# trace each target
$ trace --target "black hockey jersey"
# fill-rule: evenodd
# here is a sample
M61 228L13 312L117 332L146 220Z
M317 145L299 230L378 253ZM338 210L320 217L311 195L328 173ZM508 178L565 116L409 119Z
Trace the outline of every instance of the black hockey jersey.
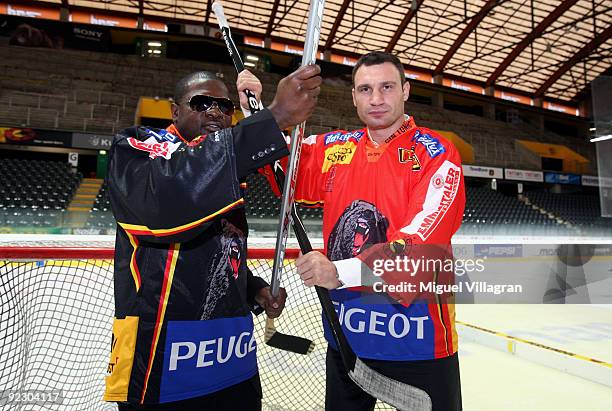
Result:
M145 404L165 403L206 395L252 377L257 371L251 310L256 292L267 284L261 278L252 276L246 265L247 227L240 181L260 167L288 154L282 135L269 111L263 110L230 129L223 130L185 142L172 127L167 130L138 127L127 128L116 137L110 152L108 183L112 209L118 224L115 257L115 318L113 328L112 349L106 381L105 400Z

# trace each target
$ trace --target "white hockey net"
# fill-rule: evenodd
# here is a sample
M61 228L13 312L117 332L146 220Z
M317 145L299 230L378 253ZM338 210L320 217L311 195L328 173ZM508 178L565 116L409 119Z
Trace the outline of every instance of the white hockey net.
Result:
M79 411L116 410L116 405L102 400L111 344L114 309L113 278L113 238L105 235L101 241L84 240L82 236L68 236L69 239L59 241L36 237L25 241L0 236L0 410L70 410ZM274 322L279 332L311 339L316 343L314 351L308 355L296 354L269 347L263 341L265 314L255 317L255 331L258 344L257 356L262 383L264 411L323 410L325 394L325 355L327 347L321 324L321 309L314 289L304 287L296 273L293 262L297 256L297 250L291 248L285 255L287 265L281 285L287 289L288 299L283 315ZM270 280L274 252L273 248L249 247L248 264L254 274ZM379 402L376 409L392 409Z
M113 284L113 240L77 242L71 241L38 243L24 242L0 243L0 410L28 409L73 410L116 410L116 404L102 402L104 383L110 350L114 309ZM292 261L296 256L296 252L288 252L287 256L291 269L287 270L282 284L287 290L289 297L284 314L275 323L279 331L312 339L317 343L314 352L306 356L271 348L263 343L264 315L257 316L255 324L258 346L258 360L264 394L264 410L315 410L324 408L326 342L323 338L320 317L320 307L314 291L303 287L294 272ZM272 264L273 250L251 248L248 263L253 273L269 280ZM15 399L16 392L30 396L23 402Z

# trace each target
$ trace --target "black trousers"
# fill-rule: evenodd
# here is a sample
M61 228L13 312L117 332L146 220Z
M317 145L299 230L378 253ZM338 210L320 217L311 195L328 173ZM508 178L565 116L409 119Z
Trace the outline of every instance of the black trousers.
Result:
M216 392L211 394L186 400L166 403L155 405L144 405L124 403L118 403L118 410L122 411L226 411L231 410L260 411L262 407L262 391L259 376L258 374L250 379Z
M401 362L372 360L362 360L370 367L381 374L424 390L432 398L433 411L462 411L462 406L458 354L440 359ZM350 379L345 369L338 352L328 347L326 359L326 394L325 407L327 411L369 411L375 408L376 399L365 392Z

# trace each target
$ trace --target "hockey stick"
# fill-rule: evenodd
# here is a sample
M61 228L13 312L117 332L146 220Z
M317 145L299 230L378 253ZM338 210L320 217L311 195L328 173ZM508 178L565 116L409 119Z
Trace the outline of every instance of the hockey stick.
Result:
M305 338L281 333L275 329L274 319L267 317L264 335L264 340L267 345L280 349L301 354L308 354L314 350L315 342ZM238 73L244 70L244 64L232 38L230 29L223 10L221 3L217 1L213 3L212 9L216 16L230 56ZM263 109L263 105L257 99L253 92L247 89L245 93L248 99L249 111L253 114ZM279 280L278 276L272 275L270 288L273 296L277 298L279 291ZM282 170L279 164L275 164L274 169ZM281 184L278 188L282 188Z
M327 289L315 285L316 292L323 309L324 316L329 323L332 334L344 365L350 378L365 391L371 395L399 409L407 411L430 411L432 406L431 400L426 392L418 388L400 382L379 373L368 366L356 356L346 339ZM293 202L293 191L291 191L291 204L290 211L293 219L292 225L301 250L303 254L313 251L304 226ZM318 18L319 28L322 17L324 0L312 0L309 16L308 27L311 28L311 19ZM315 61L317 47L313 42L312 36L316 34L316 41L319 35L312 30L307 30L304 58L308 50L311 55L311 62ZM287 189L284 183L285 174L277 161L274 168L274 173L277 185L283 188L283 196ZM295 136L296 132L292 137L292 145L298 138L301 149L302 134ZM222 30L228 47L233 44L230 37ZM234 63L238 69L235 56L240 59L234 46L234 52L230 53L234 59ZM317 11L313 13L313 3L320 3ZM299 161L299 149L297 155L291 159ZM283 228L285 224L281 224L279 231ZM282 268L282 256L281 263L278 267ZM284 243L281 249L284 253ZM288 218L287 214L280 215ZM286 226L290 223L287 219ZM297 164L294 165L297 172Z
M366 392L376 398L403 411L430 411L432 407L431 399L427 393L421 389L398 381L384 375L374 370L358 358L348 343L342 329L337 315L327 289L315 285L316 292L326 319L330 325L330 329L345 368L350 378L354 382ZM297 212L292 212L293 218L292 226L301 250L304 255L313 250L304 226ZM278 184L282 185L282 169L280 173L275 175Z

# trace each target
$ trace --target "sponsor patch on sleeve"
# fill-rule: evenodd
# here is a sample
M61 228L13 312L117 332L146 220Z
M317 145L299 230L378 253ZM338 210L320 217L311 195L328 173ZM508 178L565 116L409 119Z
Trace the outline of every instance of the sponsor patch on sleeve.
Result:
M363 137L364 133L365 132L357 130L358 131L346 132L340 132L342 131L328 133L324 137L324 144L326 145L331 144L337 142L346 142L350 140L357 142Z
M173 143L179 142L179 137L175 135L164 129L160 129L156 131L149 128L143 127L143 131L146 137L150 137L146 139L148 140L152 137L159 142L167 141Z
M444 147L440 141L436 138L427 133L424 133L419 130L417 130L412 138L412 141L422 144L426 149L430 157L433 158L446 151Z

